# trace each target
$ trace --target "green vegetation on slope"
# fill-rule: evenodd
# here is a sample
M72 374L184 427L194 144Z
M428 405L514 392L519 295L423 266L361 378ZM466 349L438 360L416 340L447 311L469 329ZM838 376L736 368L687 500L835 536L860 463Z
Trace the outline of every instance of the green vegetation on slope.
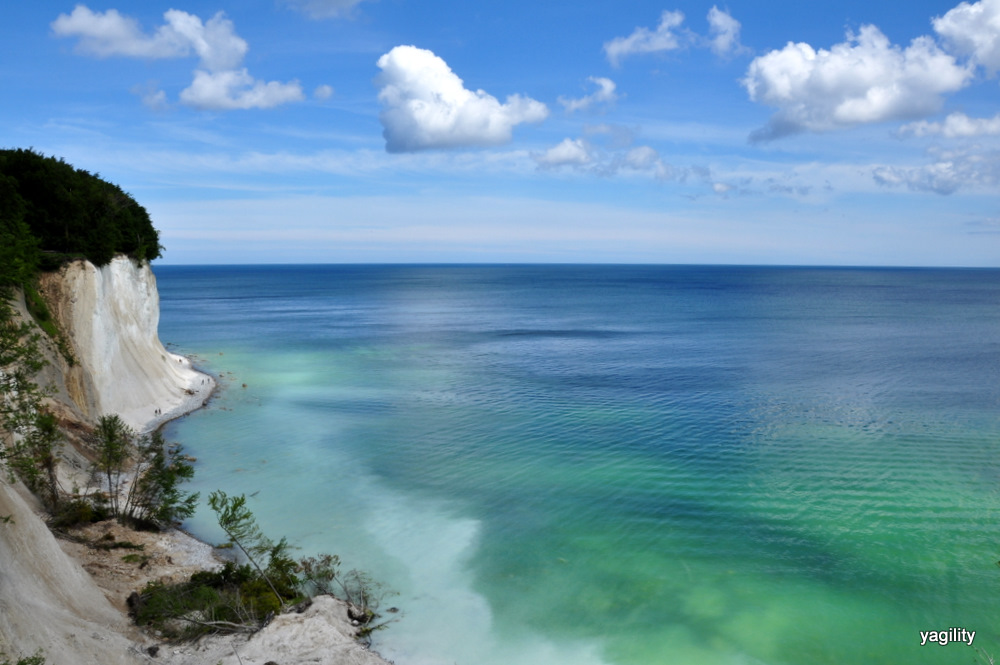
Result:
M38 269L54 269L67 259L85 258L98 266L106 265L116 254L125 254L138 261L151 260L161 256L158 232L153 226L146 210L120 188L87 171L75 168L64 161L24 149L0 149L0 285L18 285L28 281Z

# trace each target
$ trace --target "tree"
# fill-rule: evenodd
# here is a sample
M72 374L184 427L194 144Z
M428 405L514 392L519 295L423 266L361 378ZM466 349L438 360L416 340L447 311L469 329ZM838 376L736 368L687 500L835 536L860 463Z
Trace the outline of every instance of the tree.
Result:
M55 416L50 412L43 408L36 412L33 420L20 439L14 443L9 452L9 463L12 469L25 484L30 489L42 499L48 509L53 513L59 508L59 487L56 471L58 460L58 450L63 440Z
M102 486L106 489L112 515L121 521L133 524L152 524L160 528L165 528L194 514L199 495L180 491L179 485L194 476L194 467L183 454L183 448L178 444L167 444L159 432L140 436L115 413L100 417L93 436L97 457L94 463L94 472L102 478ZM129 475L132 483L124 490Z
M290 546L284 537L276 543L265 536L257 524L252 512L246 505L246 499L244 495L229 497L224 491L218 490L209 495L209 506L216 514L219 525L229 538L230 542L240 550L271 590L282 608L286 601L278 589L278 584L284 582L283 586L295 587L298 581L294 578L295 562L289 557Z
M3 241L3 227L6 220L26 225L31 242L46 253L42 256L48 268L56 268L63 260L84 257L99 266L106 264L117 254L126 254L139 261L155 259L161 255L158 231L153 227L147 211L119 187L81 169L76 169L65 161L24 149L0 150L0 259L6 258L4 249L15 246ZM13 253L19 258L31 258L20 245Z
M94 463L94 470L104 478L104 484L112 514L116 517L121 517L121 487L126 466L134 449L135 432L116 414L102 415L93 434L97 457Z
M31 325L17 320L14 310L10 303L11 290L0 285L0 463L23 451L22 442L33 433L34 429L39 423L41 400L45 393L32 379L45 364L38 347L40 338Z
M137 523L152 522L162 529L190 517L195 513L199 494L183 492L179 488L180 484L193 478L195 468L186 457L180 444L167 444L159 432L140 439L134 480L129 489L122 512L125 518Z

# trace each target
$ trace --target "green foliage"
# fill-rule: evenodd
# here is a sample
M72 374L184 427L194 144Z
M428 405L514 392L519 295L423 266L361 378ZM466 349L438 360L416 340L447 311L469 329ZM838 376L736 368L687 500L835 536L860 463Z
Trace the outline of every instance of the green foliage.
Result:
M83 499L75 499L70 501L63 501L54 514L50 523L51 527L57 529L65 529L102 521L111 517L104 507Z
M154 627L170 637L193 638L208 632L251 632L257 630L273 615L279 613L293 601L319 593L338 595L349 604L349 617L357 622L359 638L368 641L372 632L384 628L389 622L377 622L379 603L388 593L366 573L354 570L341 574L339 557L327 554L295 560L290 557L291 547L284 538L274 542L262 533L243 495L231 497L220 490L209 495L209 504L216 513L220 525L235 546L247 558L247 563L227 562L221 570L196 572L187 583L169 585L155 582L147 586L132 610L137 624Z
M5 657L5 654L0 653L0 657L4 657L2 661L0 661L0 665L45 665L45 659L42 651L40 648L33 656L21 657L16 661L11 661Z
M311 594L320 593L334 595L346 601L349 607L348 616L360 624L358 638L370 643L372 633L387 627L390 621L377 621L381 616L378 611L384 597L395 594L385 589L383 585L375 580L366 572L353 569L343 574L340 569L341 560L335 555L324 553L314 557L305 557L298 562L303 587Z
M224 491L218 490L209 495L209 506L216 514L219 525L227 535L229 539L246 557L250 563L258 572L260 577L270 588L279 605L283 605L282 594L278 586L294 588L299 583L294 576L294 564L288 554L290 547L283 537L277 544L265 536L257 524L252 512L246 505L246 499L244 495L229 497Z
M50 511L56 511L59 504L59 488L56 473L58 458L58 449L62 443L62 435L58 428L56 418L45 409L37 409L30 422L31 426L23 430L21 438L13 443L9 451L9 465L26 486L42 499Z
M29 313L38 325L46 334L51 339L55 342L61 354L70 366L75 366L76 360L70 347L52 315L45 300L30 279L23 282L23 291L27 308Z
M14 178L0 173L0 290L5 290L28 281L36 272L39 263L38 240L32 233L25 219L27 204L18 192L18 181ZM10 293L4 293L3 300L8 298Z
M221 570L196 572L188 582L169 585L157 582L151 583L144 588L133 612L136 624L155 628L170 638L191 639L210 632L254 632L282 608L269 586L249 564L238 565L228 561Z
M151 523L162 528L182 521L192 516L195 512L199 495L180 491L180 484L193 478L194 467L183 454L183 447L179 444L167 444L158 431L140 440L138 447L137 480L131 485L123 512L128 519L140 523Z
M18 245L8 253L18 258L18 266L12 271L21 273L19 283L39 266L49 270L70 258L86 258L98 266L106 264L118 253L126 254L138 261L153 260L161 255L158 232L152 225L147 211L120 188L84 170L76 169L62 160L44 156L31 150L0 150L0 202L0 237L5 230ZM25 237L22 225L26 225L29 232ZM1 247L12 247L0 241Z
M122 556L122 561L126 563L130 563L143 564L150 560L150 555L132 553Z
M23 476L28 483L40 488L43 484L39 473L51 472L51 484L54 488L54 457L59 438L53 418L41 409L41 399L47 393L32 380L44 365L38 346L39 337L29 324L17 321L9 299L10 289L0 288L0 463L6 463L9 474ZM55 498L50 501L54 506Z
M100 416L92 438L96 451L96 458L94 462L94 470L102 476L105 480L103 489L106 491L112 515L121 518L121 488L127 463L134 449L134 440L137 434L116 414Z
M193 515L199 495L181 491L179 485L193 477L195 469L183 454L182 446L167 444L159 432L140 437L115 414L100 417L93 439L96 455L93 470L102 477L102 489L106 490L111 516L135 526L150 526L156 528L166 528ZM134 462L132 470L133 479L123 497L123 487L128 466Z

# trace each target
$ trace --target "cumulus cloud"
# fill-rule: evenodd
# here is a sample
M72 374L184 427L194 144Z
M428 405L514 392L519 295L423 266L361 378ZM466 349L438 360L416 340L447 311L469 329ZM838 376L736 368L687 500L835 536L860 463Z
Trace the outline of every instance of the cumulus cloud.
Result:
M992 75L1000 71L1000 0L983 0L973 4L964 1L943 16L931 20L935 30L955 52L969 57L974 64L982 66Z
M377 97L384 107L379 117L384 129L387 152L407 152L428 149L497 145L511 140L513 127L522 123L540 122L548 116L548 108L538 101L515 94L507 97L505 104L482 90L471 91L465 88L463 82L442 59L430 51L412 46L397 46L379 58L377 65L382 71L375 83L381 87Z
M357 5L364 0L286 0L286 4L294 9L303 13L311 18L318 19L333 18L349 16Z
M180 98L183 103L199 109L224 110L259 108L268 108L303 99L302 89L297 83L291 84L255 80L245 68L240 70L229 70L210 72L196 69L193 84L181 92Z
M678 35L675 31L684 20L684 14L679 11L664 11L661 15L660 22L655 30L644 27L637 27L628 37L617 37L604 44L604 50L610 63L617 67L625 56L640 53L648 53L678 49L682 47L685 35Z
M557 168L563 166L583 166L588 164L592 161L591 148L588 143L581 139L574 139L566 138L557 145L540 154L533 155L534 160L541 168Z
M591 76L587 79L598 86L598 90L591 94L578 99L569 99L560 97L559 102L565 107L567 112L572 112L589 108L596 103L609 103L614 101L619 97L616 93L616 84L611 80L607 78Z
M324 84L319 86L314 90L313 95L315 99L324 100L328 99L332 97L334 93L334 88L329 85Z
M937 122L919 121L905 125L898 131L901 136L923 137L928 136L941 136L945 138L968 138L982 136L1000 136L1000 113L991 118L972 118L961 112L956 112L948 115L942 123Z
M875 26L866 25L856 34L848 32L846 41L828 49L817 50L805 43L792 43L753 60L742 82L752 100L779 109L765 127L752 133L751 140L769 140L804 131L821 132L888 120L910 119L936 112L942 104L942 95L959 90L971 80L972 69L958 64L953 56L942 51L930 36L917 38L905 49L891 44L886 36Z
M707 17L710 27L709 46L716 55L723 56L736 53L741 53L747 50L740 42L739 36L742 25L727 12L718 9L716 5L710 9Z
M552 170L567 167L588 172L595 175L610 177L622 171L630 171L649 174L658 179L665 180L674 178L674 171L669 165L665 164L656 150L648 146L642 146L626 149L603 149L584 139L575 139L567 138L558 144L541 153L533 153L532 157L541 169Z
M981 189L987 191L995 191L1000 184L1000 150L984 149L980 145L956 150L931 150L933 162L925 166L913 167L884 166L875 168L872 173L874 180L880 185L890 187L906 186L909 190L931 192L946 195L962 189Z
M199 61L192 85L181 93L181 101L197 108L221 110L270 107L304 98L299 83L260 82L254 79L240 65L248 50L247 42L236 34L233 24L221 11L204 23L198 16L172 9L164 13L165 24L157 28L152 35L144 33L136 20L122 15L115 9L97 13L83 5L77 5L70 14L62 14L50 25L57 36L78 38L76 49L80 53L97 57L119 56L152 59L177 58L196 56ZM153 99L160 107L166 103L165 93L158 91L144 99Z
M144 34L136 20L122 15L113 9L103 13L95 12L82 5L77 5L70 15L62 14L51 24L55 35L63 37L78 37L77 52L98 57L122 56L154 59L185 57L194 54L200 58L202 67L214 71L236 67L241 62L248 49L248 44L235 33L233 24L220 12L203 24L199 17L172 8L163 14L166 22L151 35Z

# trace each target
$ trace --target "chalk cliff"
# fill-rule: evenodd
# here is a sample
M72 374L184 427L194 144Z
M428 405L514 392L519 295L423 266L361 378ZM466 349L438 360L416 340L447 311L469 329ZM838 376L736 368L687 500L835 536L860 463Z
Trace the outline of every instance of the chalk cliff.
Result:
M79 260L43 277L40 285L75 362L70 362L51 339L42 339L42 351L49 363L37 380L56 389L50 404L65 425L91 425L103 414L117 413L136 430L150 430L159 420L199 406L214 386L211 378L192 369L188 360L167 352L157 337L159 305L155 279L149 265L138 265L122 256L101 268ZM0 652L12 659L43 649L47 664L103 663L114 664L139 662L127 619L114 608L81 565L65 553L38 515L34 499L19 485L10 485L5 476L0 481L0 516L10 519L0 526ZM87 463L79 451L67 446L61 455L69 464L60 477L72 477L72 467L84 468ZM19 301L16 308L26 317L24 303Z
M49 353L50 366L43 378L56 387L58 405L80 420L91 424L104 414L116 413L130 426L140 431L154 427L164 420L197 407L206 399L214 385L211 378L194 370L187 359L167 352L158 338L159 300L155 277L148 264L140 265L120 255L101 269L86 261L78 261L63 267L59 272L43 276L40 284L54 315L66 335L77 362L73 366L55 350Z
M43 350L49 363L37 381L56 389L50 405L66 428L93 425L101 415L116 413L137 431L150 431L159 423L201 406L215 386L212 378L193 369L187 359L167 352L158 338L159 299L155 278L148 265L138 265L123 256L100 268L80 260L42 277L40 287L66 339L73 361L50 339L43 338ZM20 484L10 485L5 473L0 473L0 518L10 518L0 523L0 663L43 650L47 665L77 665L84 663L127 665L152 662L142 647L151 640L134 629L77 560L68 554L39 517L38 504ZM277 659L286 664L313 663L332 665L385 665L384 661L354 641L343 603L324 597L304 614L277 617L269 626L238 647L232 637L201 640L197 645L161 649L156 661L172 665L219 663L226 665ZM61 455L67 463L59 476L74 483L73 466L79 472L88 465L84 455L68 446ZM15 304L22 317L27 317L23 301ZM190 538L174 531L175 539Z

